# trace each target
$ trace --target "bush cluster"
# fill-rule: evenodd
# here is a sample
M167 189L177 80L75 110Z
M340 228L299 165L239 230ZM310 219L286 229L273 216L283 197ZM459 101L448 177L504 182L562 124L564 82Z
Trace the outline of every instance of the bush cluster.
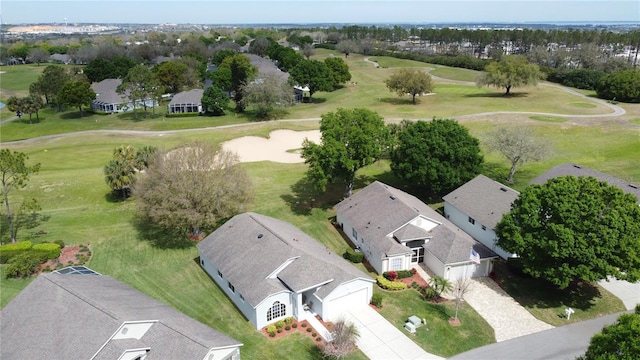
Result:
M383 299L382 294L378 293L374 293L372 296L371 303L372 304L377 307L380 308L382 307L382 303Z
M390 281L383 276L384 275L379 275L376 279L378 285L382 288L388 290L403 290L407 288L407 284L400 282L394 282Z
M412 270L402 270L385 272L384 271L383 276L389 280L392 281L399 279L409 278L415 275L416 271L415 269L410 269Z
M21 242L13 243L0 246L0 263L4 264L9 262L10 259L16 256L29 251L33 246L30 241L23 241Z
M373 56L388 56L396 58L405 59L428 63L461 68L483 71L485 67L490 61L486 59L480 59L470 56L454 56L428 55L405 52L395 52L383 50L375 50L370 54Z
M363 260L364 256L362 252L357 252L351 249L348 249L343 255L344 258L352 262L353 263L361 263Z
M267 333L271 334L272 333L276 334L275 333L277 329L275 325L271 324L266 327L266 329Z
M60 245L53 243L41 243L33 246L32 249L35 252L40 253L48 260L52 260L57 258L60 256L61 250Z
M283 320L280 320L275 323L276 330L277 329L282 329L284 327L285 323Z
M41 253L33 251L24 252L11 258L8 262L5 272L7 278L25 278L30 276L35 273L40 265L48 259Z

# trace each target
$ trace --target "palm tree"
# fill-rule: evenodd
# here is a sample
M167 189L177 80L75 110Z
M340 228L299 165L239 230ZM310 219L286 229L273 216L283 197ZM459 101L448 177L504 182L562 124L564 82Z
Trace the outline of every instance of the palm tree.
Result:
M114 191L120 191L122 196L123 200L127 198L130 192L132 186L135 181L136 170L132 163L121 158L113 158L104 168L105 180L108 186Z
M341 359L355 349L355 342L359 339L360 335L359 331L355 325L342 319L334 323L334 328L332 334L332 341L325 344L323 351L324 356L336 359Z
M451 290L453 285L450 281L443 277L437 276L435 276L430 279L429 284L434 290L437 296L436 298L441 296L442 294Z

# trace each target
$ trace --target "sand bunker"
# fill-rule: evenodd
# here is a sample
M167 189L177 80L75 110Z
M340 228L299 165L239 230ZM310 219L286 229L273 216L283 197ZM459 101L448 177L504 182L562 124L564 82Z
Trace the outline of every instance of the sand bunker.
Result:
M300 155L300 149L305 138L316 143L320 143L321 135L319 130L305 131L279 130L272 131L268 138L253 136L248 136L235 139L226 142L222 144L224 150L235 152L239 157L241 162L272 161L282 163L300 163L305 161Z

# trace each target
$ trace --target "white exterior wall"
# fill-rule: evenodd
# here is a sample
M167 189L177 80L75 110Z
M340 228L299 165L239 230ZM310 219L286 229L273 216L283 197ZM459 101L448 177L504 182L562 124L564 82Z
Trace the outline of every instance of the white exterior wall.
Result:
M425 251L424 262L429 269L433 272L435 276L445 277L444 270L444 264L437 259L431 252L425 249Z
M474 218L476 224L471 224L469 221L469 215L464 213L449 203L445 201L444 211L447 218L453 223L475 239L496 253L502 258L505 259L516 256L515 254L507 252L497 245L496 244L497 237L493 229L486 227L486 231L481 228L485 224L481 224L478 220Z
M378 273L381 274L385 272L393 270L392 265L393 259L401 258L402 260L402 266L400 270L407 270L411 269L412 265L411 264L411 256L409 255L401 255L397 256L394 256L387 259L382 260L381 272ZM408 248L407 246L407 250L411 250Z
M256 311L250 304L240 298L238 291L233 292L229 289L227 281L225 278L221 278L218 274L218 269L200 252L200 264L214 281L225 293L232 301L240 311L251 323L255 325L257 329L260 329L257 324ZM266 311L265 313L265 321L266 319Z
M483 277L488 276L492 269L492 264L491 260L487 259L488 260L482 260L480 265L473 263L463 263L452 265L446 265L445 278L451 281L455 281L462 278L468 278Z
M260 330L261 329L269 324L274 323L285 318L293 315L293 307L291 301L291 292L284 291L279 293L272 295L264 299L261 303L256 306L255 311L256 321L254 324L256 325L256 329ZM273 305L277 301L286 305L286 312L284 316L272 319L271 321L267 321L267 312Z
M325 297L322 303L323 305L323 310L321 315L323 320L327 321L331 319L336 315L342 312L343 309L338 309L332 308L331 303L333 300L354 294L358 294L358 296L354 296L350 305L359 306L367 306L371 301L373 290L373 282L370 280L368 281L364 279L357 279L344 283L332 291L329 295ZM362 299L357 292L364 291L366 292L366 298Z
M339 212L336 217L336 221L340 224L344 233L347 237L355 246L360 248L365 257L372 267L381 275L385 270L384 269L382 255L372 251L367 242L363 239L359 233L357 240L353 235L353 228L351 224L342 217Z
M232 348L211 349L203 359L204 360L214 359L229 360L239 360L241 359L240 355L240 351L238 347L230 347Z

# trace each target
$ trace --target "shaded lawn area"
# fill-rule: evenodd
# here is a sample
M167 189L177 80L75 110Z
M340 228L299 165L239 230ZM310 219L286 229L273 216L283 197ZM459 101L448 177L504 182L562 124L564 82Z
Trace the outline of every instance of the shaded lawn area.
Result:
M458 315L461 325L453 326L449 324L449 319L455 315L455 302L451 301L436 304L423 300L422 296L415 289L408 289L401 291L393 292L382 290L374 286L374 292L382 294L383 298L380 314L388 320L426 351L444 357L448 357L482 346L490 344L495 342L494 330L472 307L465 303L460 304ZM426 319L427 325L418 328L414 336L404 330L404 324L410 315L415 315L422 319Z
M495 264L494 269L496 273L498 283L505 291L530 312L534 316L540 320L555 326L562 326L571 323L578 322L626 310L622 301L596 283L582 283L562 290L546 281L519 275L510 270L503 261ZM565 309L569 307L576 311L571 316L570 321L566 319Z

